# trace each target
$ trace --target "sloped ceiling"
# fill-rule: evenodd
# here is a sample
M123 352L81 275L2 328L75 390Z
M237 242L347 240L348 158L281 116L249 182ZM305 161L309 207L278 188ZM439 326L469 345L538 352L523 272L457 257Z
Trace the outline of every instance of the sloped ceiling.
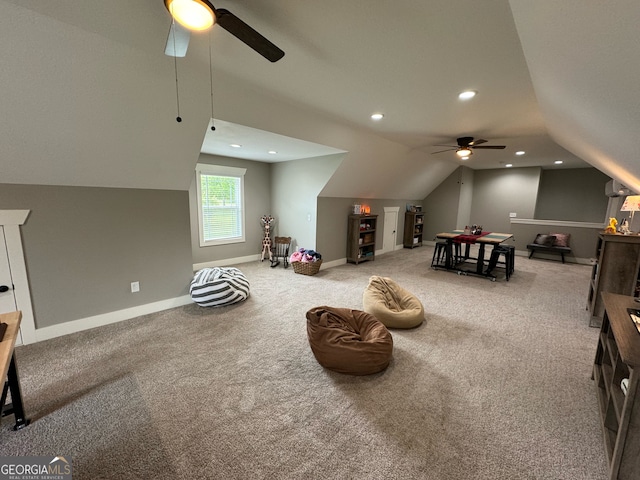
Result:
M614 2L582 1L578 0L544 1L510 0L511 6L542 114L551 136L557 143L608 175L618 180L636 192L640 192L640 157L637 140L640 130L640 90L637 85L640 74L640 3L633 0L622 0Z
M637 6L627 0L601 7L593 2L511 1L507 1L423 0L353 2L298 0L267 2L232 0L215 2L217 7L229 9L286 51L284 59L272 65L218 26L208 34L193 35L187 57L176 62L163 54L170 19L161 0L74 1L0 0L0 38L3 42L0 107L0 183L20 183L174 189L188 189L213 109L215 117L245 126L324 145L349 152L321 194L329 196L395 198L422 198L461 163L452 152L432 156L436 144L454 142L457 136L472 136L507 145L504 151L477 151L467 164L471 168L501 168L507 161L517 166L548 165L560 158L569 166L588 166L585 160L631 187L640 171L630 154L636 143L630 132L639 130L637 91L624 102L624 89L637 77L638 33L632 26L640 20ZM458 102L456 95L468 87L480 92L473 101ZM209 40L213 64L214 106L210 105ZM368 116L376 110L386 113L383 122L373 123ZM183 122L176 123L178 99ZM528 151L524 157L513 156L518 148ZM176 97L176 64L179 89Z

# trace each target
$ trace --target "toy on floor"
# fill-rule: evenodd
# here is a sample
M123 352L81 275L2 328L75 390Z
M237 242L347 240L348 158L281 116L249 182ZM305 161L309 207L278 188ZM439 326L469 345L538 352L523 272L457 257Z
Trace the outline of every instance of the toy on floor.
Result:
M269 259L272 263L273 257L271 250L271 243L270 232L271 224L275 222L275 218L270 215L263 215L260 220L263 226L264 230L264 236L262 242L262 247L261 260L262 262L267 254Z

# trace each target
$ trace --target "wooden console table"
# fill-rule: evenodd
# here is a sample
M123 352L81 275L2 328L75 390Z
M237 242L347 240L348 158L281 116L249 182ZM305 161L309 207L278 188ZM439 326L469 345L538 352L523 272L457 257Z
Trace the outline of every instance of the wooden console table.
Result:
M26 419L23 406L18 374L15 358L14 348L19 329L22 316L20 311L10 313L0 314L0 323L6 323L8 326L3 338L0 342L0 368L1 378L6 380L3 387L0 402L0 409L2 413L2 417L14 414L15 422L13 429L18 430L28 425L31 421ZM8 391L11 393L11 403L5 405Z
M640 304L634 301L633 297L605 292L602 295L604 306L604 314L595 358L592 378L595 380L606 453L609 466L609 479L634 480L640 478L640 388L639 384L640 364L640 335L628 313L627 308L638 309ZM626 393L622 387L623 379L627 384Z

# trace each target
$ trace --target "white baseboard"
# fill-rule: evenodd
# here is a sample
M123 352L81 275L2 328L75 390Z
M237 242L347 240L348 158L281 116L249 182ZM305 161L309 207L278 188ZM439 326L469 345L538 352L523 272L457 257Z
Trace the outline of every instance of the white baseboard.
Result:
M125 309L80 319L35 330L35 341L37 342L106 325L126 320L140 316L165 310L176 307L186 305L193 302L189 294L184 296L173 298Z
M323 262L322 267L321 265L321 270L327 268L335 267L341 265L346 264L347 262L346 257L340 259L329 262Z
M227 266L237 264L259 261L261 257L261 254L256 254L254 255L218 260L203 263L193 264L193 268L194 272L200 270L204 268L210 268L214 267Z

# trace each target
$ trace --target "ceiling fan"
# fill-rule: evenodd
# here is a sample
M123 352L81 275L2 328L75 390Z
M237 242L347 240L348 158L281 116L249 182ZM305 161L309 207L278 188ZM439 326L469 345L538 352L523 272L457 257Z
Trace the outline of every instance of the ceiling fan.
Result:
M474 140L474 137L461 137L457 139L457 146L451 145L434 145L437 146L441 146L452 147L446 149L431 153L434 154L455 150L457 155L460 157L468 157L472 155L474 149L503 149L507 147L504 145L480 145L488 142L487 140L481 139Z
M191 30L199 31L208 29L216 23L271 62L276 62L284 56L284 52L274 44L229 11L225 9L217 9L207 0L164 0L165 5L175 21L171 25L165 49L165 55L184 58L188 47Z

